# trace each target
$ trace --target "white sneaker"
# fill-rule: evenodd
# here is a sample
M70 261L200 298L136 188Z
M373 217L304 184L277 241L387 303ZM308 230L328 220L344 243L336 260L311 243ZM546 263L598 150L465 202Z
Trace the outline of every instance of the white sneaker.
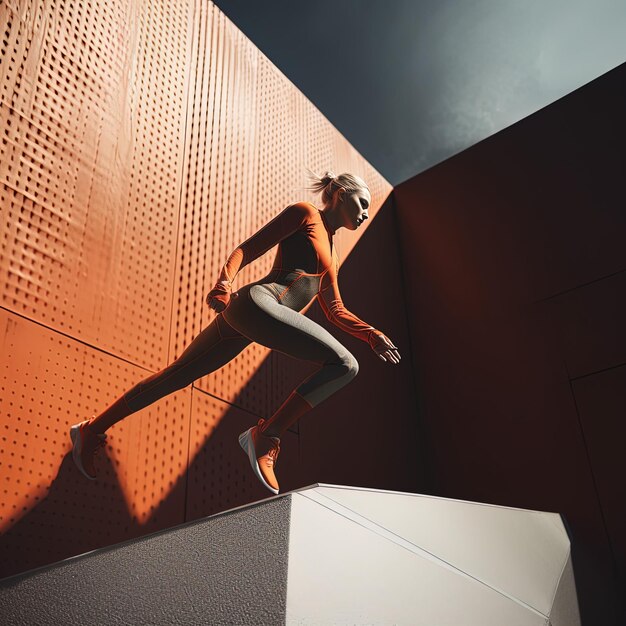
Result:
M90 420L85 420L70 427L70 437L73 445L72 456L75 463L80 472L90 480L96 480L94 464L94 455L105 445L106 441L107 435L103 433L94 433L89 427Z
M275 494L279 494L279 485L274 472L274 468L280 449L280 438L267 436L260 432L260 427L265 420L261 418L257 425L253 426L239 435L239 443L242 448L249 458L252 469L263 485Z

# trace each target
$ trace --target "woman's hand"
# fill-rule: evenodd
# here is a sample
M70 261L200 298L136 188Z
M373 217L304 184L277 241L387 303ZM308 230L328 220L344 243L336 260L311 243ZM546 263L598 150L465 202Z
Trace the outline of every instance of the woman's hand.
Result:
M389 338L380 331L373 331L370 335L369 340L370 346L379 357L384 361L390 361L397 364L399 363L401 357L397 348Z
M230 302L231 294L231 286L229 282L225 281L219 281L211 291L207 295L206 301L210 308L219 313L226 309Z

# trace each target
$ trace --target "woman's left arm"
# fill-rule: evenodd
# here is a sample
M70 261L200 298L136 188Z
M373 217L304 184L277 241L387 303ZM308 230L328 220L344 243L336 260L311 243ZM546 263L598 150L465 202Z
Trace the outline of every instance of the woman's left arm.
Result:
M397 348L385 334L366 323L345 308L339 290L336 267L331 267L327 273L322 277L322 283L317 298L319 303L327 318L337 326L346 332L368 343L374 352L384 361L398 363L401 358Z

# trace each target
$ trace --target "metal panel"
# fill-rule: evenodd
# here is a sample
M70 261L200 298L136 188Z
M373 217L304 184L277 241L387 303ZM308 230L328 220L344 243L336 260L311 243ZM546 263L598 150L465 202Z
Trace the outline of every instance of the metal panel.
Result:
M204 301L229 253L289 203L301 199L318 200L306 191L305 165L315 170L353 171L369 181L373 199L370 215L374 216L391 188L318 111L212 3L195 0L174 3L119 0L91 3L27 0L0 4L0 22L5 28L0 47L0 299L4 341L0 362L3 488L1 557L5 575L154 530L208 510L214 511L242 495L229 470L229 455L235 454L243 484L253 480L235 439L224 444L224 465L205 462L222 419L238 412L242 419L223 430L243 428L272 413L311 367L285 360L254 344L217 372L149 406L110 429L107 448L98 461L98 483L81 478L71 462L68 426L103 409L136 383L171 363L214 317ZM238 286L262 277L271 267L274 250L240 272ZM205 494L206 471L217 488ZM297 468L296 460L283 452L286 467Z
M149 368L157 368L167 357L182 155L187 62L189 7L186 3L148 3L113 1L104 4L39 2L22 2L20 9L4 2L0 9L0 23L6 24L0 79L1 88L0 115L4 136L0 151L1 227L5 234L0 265L0 302L4 307Z
M145 373L142 369L103 351L30 320L0 310L0 352L2 356L2 376L0 400L0 577L183 522L189 432L190 389L168 397L163 402L131 416L110 430L106 448L97 456L98 481L94 483L81 476L72 461L68 425L92 415L95 407L105 405L112 400L110 389L126 387Z

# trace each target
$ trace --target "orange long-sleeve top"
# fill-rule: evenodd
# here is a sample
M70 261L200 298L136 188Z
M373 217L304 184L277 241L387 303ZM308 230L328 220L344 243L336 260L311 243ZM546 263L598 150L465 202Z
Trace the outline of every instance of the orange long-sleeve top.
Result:
M229 256L221 271L218 282L226 283L229 293L236 275L242 268L278 244L278 249L270 274L256 283L269 285L280 302L292 309L300 311L316 296L328 319L341 329L373 346L378 338L371 335L381 333L345 308L340 293L338 283L339 261L332 239L335 232L327 222L323 212L311 203L302 201L290 205L252 236L237 247Z

